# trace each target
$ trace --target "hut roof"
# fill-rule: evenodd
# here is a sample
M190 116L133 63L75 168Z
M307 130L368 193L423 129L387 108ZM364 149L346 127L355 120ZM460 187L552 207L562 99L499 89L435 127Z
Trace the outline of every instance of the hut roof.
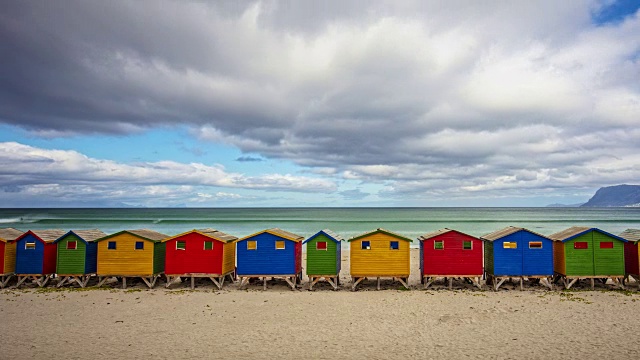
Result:
M135 230L125 230L109 235L93 240L97 242L105 240L121 234L128 233L148 241L155 242L159 242L164 239L168 237L168 235L157 232L152 230L146 229L139 229Z
M24 232L14 228L0 228L0 241L3 242L12 241L23 235Z
M383 233L390 236L397 238L404 241L413 242L413 240L411 239L390 231L385 229L379 228L378 229L361 234L353 237L348 240L348 242L354 241L373 234L378 233Z
M596 231L619 240L627 243L627 240L623 238L613 234L604 231L597 228L586 227L582 227L574 226L553 234L548 237L555 241L559 241L564 242L568 241L572 239L590 231Z
M502 238L517 232L522 231L526 231L533 234L540 236L544 238L549 238L543 235L521 227L508 226L504 228L485 235L480 237L481 240L492 241L498 240Z
M621 237L627 240L627 241L636 242L640 241L640 229L627 229L619 235Z
M197 233L210 238L226 243L235 241L239 238L211 228L205 228L203 229L195 229L161 240L164 242L166 242L183 236L192 233Z
M325 234L329 239L337 243L338 243L344 240L343 238L332 231L328 229L323 229L303 242L303 244L305 244L321 234Z
M247 239L259 235L263 233L268 233L291 241L298 242L304 240L304 237L278 228L270 228L272 229L267 229L250 235L240 239L238 241L246 240Z
M20 236L12 241L17 241L21 239L29 234L32 234L37 237L41 240L46 243L51 243L53 242L66 233L66 231L58 229L49 229L47 230L30 230L24 233Z
M422 241L430 239L441 235L450 232L454 232L475 238L477 237L473 236L472 236L453 229L444 228L433 232L422 235L417 240Z
M55 240L56 243L60 241L70 234L74 234L86 243L88 242L92 242L107 235L107 234L102 231L98 229L90 229L86 230L72 230Z

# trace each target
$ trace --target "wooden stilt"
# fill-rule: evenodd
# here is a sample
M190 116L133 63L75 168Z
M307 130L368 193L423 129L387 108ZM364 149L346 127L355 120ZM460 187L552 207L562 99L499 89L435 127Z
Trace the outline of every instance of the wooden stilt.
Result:
M127 277L124 277L123 275L122 280L122 289L126 289L127 285Z
M595 280L596 279L592 278L590 280L590 286L591 290L594 290L595 286Z
M521 291L525 290L523 288L523 277L520 277L520 291Z
M578 280L578 278L574 278L573 280L572 278L570 282L567 282L567 279L564 279L565 287L566 289L570 289Z
M364 278L362 277L358 278L352 278L352 291L355 291L357 286L360 282L364 280Z
M380 290L380 277L377 277L377 290Z
M263 290L267 290L267 277L263 277Z
M191 288L192 290L195 289L195 279L192 275L191 277Z
M449 280L448 284L449 290L452 290L453 280L454 279L450 277Z
M98 279L98 282L97 287L99 287L103 286L107 279L107 277L101 277L99 275Z
M398 278L398 281L407 289L409 289L408 282L408 278Z
M291 279L285 276L285 281L289 284L293 291L296 287L296 281L297 277L295 276Z

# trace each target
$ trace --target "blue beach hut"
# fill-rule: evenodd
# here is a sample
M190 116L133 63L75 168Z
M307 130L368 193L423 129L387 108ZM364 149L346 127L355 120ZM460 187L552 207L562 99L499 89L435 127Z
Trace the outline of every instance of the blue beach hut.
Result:
M240 288L244 287L251 278L262 278L265 290L267 277L284 279L294 290L297 282L301 281L302 275L301 255L303 237L277 228L271 228L248 236L238 240L236 248L237 270L237 275L240 279Z
M16 287L18 287L28 279L32 279L38 286L43 287L52 278L56 271L56 253L57 246L54 241L66 233L64 230L30 230L11 242L16 244L16 257L15 274L18 280Z
M553 262L553 241L545 236L523 228L510 226L483 236L479 239L484 241L484 250L485 274L488 284L492 284L493 289L497 291L507 278L519 278L522 291L524 278L529 280L538 279L543 285L552 288L551 279L554 275Z

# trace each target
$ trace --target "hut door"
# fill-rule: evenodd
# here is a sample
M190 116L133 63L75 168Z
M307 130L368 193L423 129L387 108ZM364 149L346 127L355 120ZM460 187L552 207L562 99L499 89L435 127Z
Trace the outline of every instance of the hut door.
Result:
M623 243L596 231L592 231L593 240L594 266L594 275L624 275L624 260Z

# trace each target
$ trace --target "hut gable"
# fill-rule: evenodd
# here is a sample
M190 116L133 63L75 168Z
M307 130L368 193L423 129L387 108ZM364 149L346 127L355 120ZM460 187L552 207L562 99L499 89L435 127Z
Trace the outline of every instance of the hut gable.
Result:
M97 245L94 241L107 235L99 229L91 229L89 230L72 230L56 240L57 248L57 268L56 272L60 275L81 275L95 273L97 265Z
M303 237L277 228L274 228L261 231L238 240L236 248L237 250L237 271L238 275L289 275L299 274L301 270L301 252Z
M423 276L435 276L452 275L469 276L473 275L478 276L482 275L483 268L482 264L483 258L483 254L482 241L475 237L452 229L444 228L431 233L426 234L419 237L421 253L420 252L421 270Z
M235 245L236 237L214 229L207 228L205 229L196 229L162 240L166 244L165 267L165 272L167 275L208 274L217 274L221 275L233 272L235 265Z
M554 267L553 256L554 251L552 240L543 235L524 228L510 226L480 237L481 240L485 241L485 272L492 275L501 276L549 276L553 275Z
M54 230L44 230L28 231L12 241L16 246L16 260L15 271L17 275L24 274L43 275L56 273L56 260L57 254L55 241L67 232L63 230L52 229Z
M623 232L618 236L628 241L631 242L637 243L640 239L640 229L627 229Z
M94 240L98 243L97 271L98 275L143 276L149 276L160 273L164 271L165 251L165 244L160 242L169 236L155 231L154 231L146 229L138 230L126 230Z
M307 256L306 271L308 275L338 275L341 269L341 242L343 238L328 229L324 229L315 234L303 242L307 247Z
M401 278L408 277L410 273L410 258L409 245L413 240L403 236L384 229L380 228L354 237L348 240L350 244L351 264L351 273L352 277L397 277Z
M596 228L586 227L572 227L551 235L550 238L557 242L555 258L556 272L566 276L617 276L624 275L625 268L624 257L625 239Z

